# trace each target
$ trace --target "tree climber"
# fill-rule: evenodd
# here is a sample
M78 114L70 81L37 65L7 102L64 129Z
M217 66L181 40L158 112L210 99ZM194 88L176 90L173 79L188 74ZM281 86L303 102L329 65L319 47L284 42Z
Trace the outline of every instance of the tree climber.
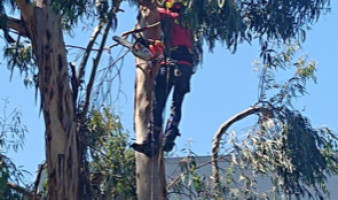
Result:
M180 136L178 126L181 119L181 109L184 97L190 90L190 80L194 70L195 55L193 38L190 29L182 18L181 14L186 5L180 0L166 0L166 8L158 8L162 27L165 47L165 61L162 62L160 69L155 81L154 90L154 99L152 107L152 115L150 123L148 138L141 144L134 143L132 146L136 151L146 154L147 156L151 156L157 146L159 135L161 134L163 119L163 112L165 108L166 101L171 90L173 89L173 96L170 117L167 122L164 135L162 142L163 151L168 152L172 150L175 144L174 141L177 136Z

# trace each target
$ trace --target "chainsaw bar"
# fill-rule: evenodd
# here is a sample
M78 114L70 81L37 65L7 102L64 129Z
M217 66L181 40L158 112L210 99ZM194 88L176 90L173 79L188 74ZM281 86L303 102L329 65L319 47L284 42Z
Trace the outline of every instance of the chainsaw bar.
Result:
M113 36L113 40L120 44L121 45L130 49L134 48L133 47L133 43L130 42L118 36Z
M154 55L148 47L140 40L136 40L136 42L134 43L132 43L118 36L114 36L113 39L114 40L121 45L130 49L135 56L144 60L149 61L153 60L154 56Z

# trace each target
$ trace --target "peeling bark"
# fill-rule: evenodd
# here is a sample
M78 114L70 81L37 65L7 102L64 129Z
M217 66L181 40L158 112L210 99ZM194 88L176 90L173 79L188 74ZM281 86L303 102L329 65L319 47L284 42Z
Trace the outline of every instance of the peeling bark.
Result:
M69 83L69 79L65 46L62 31L61 20L61 16L55 13L49 5L48 0L38 0L36 5L33 9L26 9L27 2L18 0L17 2L22 12L23 19L27 28L32 42L33 52L36 58L39 71L39 80L38 84L41 95L41 106L44 116L46 131L45 135L46 145L46 155L48 171L48 199L53 200L75 200L80 199L79 186L79 145L76 127L76 117L74 111L72 92Z

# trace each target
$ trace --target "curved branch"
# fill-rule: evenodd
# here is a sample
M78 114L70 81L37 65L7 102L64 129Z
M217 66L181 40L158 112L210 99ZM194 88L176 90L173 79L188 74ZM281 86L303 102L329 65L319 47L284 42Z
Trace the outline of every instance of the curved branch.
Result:
M17 192L22 194L32 200L42 200L42 198L36 195L30 191L25 188L22 187L13 183L8 182L7 185L10 188L16 191Z
M251 115L259 113L267 113L271 112L271 109L255 106L257 107L251 107L239 113L232 117L221 125L215 135L214 135L212 147L212 176L217 187L220 187L219 166L218 168L218 155L220 143L222 137L226 132L231 125Z

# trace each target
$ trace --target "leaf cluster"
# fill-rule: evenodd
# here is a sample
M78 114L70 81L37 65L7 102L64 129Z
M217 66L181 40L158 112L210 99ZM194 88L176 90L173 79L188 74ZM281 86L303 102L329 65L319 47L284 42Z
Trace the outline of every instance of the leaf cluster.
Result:
M316 129L312 128L308 119L299 113L286 109L278 112L280 121L275 122L275 126L269 126L263 123L257 129L250 132L244 140L240 141L234 137L229 140L233 147L232 160L230 168L235 169L236 173L223 176L223 186L225 191L225 195L234 199L242 198L265 199L280 199L284 197L290 198L293 196L298 199L304 197L325 199L329 195L325 185L328 175L333 174L337 174L338 139L328 128ZM256 187L259 183L257 177L267 177L264 179L270 179L272 186L270 190L262 192Z
M113 25L112 27L114 30L117 26L117 22L116 13L120 11L120 4L125 0L52 0L52 5L55 11L59 12L62 16L63 25L66 30L70 30L74 24L78 24L79 20L92 19L98 19L107 23L109 21L113 21ZM129 0L130 3L134 5L136 4L136 0Z
M24 139L24 135L27 131L27 129L21 121L21 114L19 110L15 109L11 112L7 114L8 108L7 109L8 100L4 100L3 113L2 117L0 117L0 200L10 199L17 200L22 200L23 196L15 191L10 189L7 185L8 181L13 181L18 184L19 183L23 183L24 175L28 172L16 166L14 162L8 157L6 155L8 151L12 149L16 152L23 145Z
M122 126L118 120L118 116L114 115L108 109L104 109L101 111L93 111L88 124L88 128L87 139L88 137L90 179L93 195L93 199L136 199L135 167L134 152L128 148L128 134L123 130Z
M316 78L315 73L317 65L316 61L308 61L307 55L302 55L294 62L293 57L299 52L300 48L299 43L289 43L283 46L285 47L279 53L272 49L265 47L261 54L261 57L264 63L256 62L257 67L260 68L259 97L259 102L271 103L276 107L280 107L287 106L291 109L293 109L292 101L296 98L302 97L307 94L306 89L306 83L308 80L312 80L316 83ZM275 71L279 69L286 71L295 68L296 68L296 72L289 79L285 80L278 81L275 75Z
M188 199L219 199L217 194L213 192L212 183L209 178L199 173L198 170L201 166L197 166L197 155L193 154L189 154L188 156L182 159L179 163L179 167L178 172L179 176L171 180L172 187L167 191L171 199L180 199L184 197Z
M306 30L310 28L310 25L316 22L322 14L329 11L330 0L313 0L309 1L305 0L300 1L278 0L274 1L260 0L239 0L219 1L197 0L190 0L186 12L187 18L191 27L195 30L203 32L203 36L207 43L210 49L213 49L216 41L219 41L233 51L236 51L237 45L244 41L251 42L255 37L260 40L262 45L266 42L277 40L285 42L291 39L296 39L300 41L304 41L306 37Z
M37 69L32 49L31 43L27 41L21 42L20 43L20 39L17 43L12 43L5 47L4 56L7 60L7 65L12 74L15 69L18 69L20 73L25 75L24 84L27 86L32 86L36 84L37 82Z
M237 172L230 176L225 174L223 177L223 185L224 195L230 197L230 199L246 198L261 199L275 199L296 197L298 199L306 195L310 198L315 198L324 199L329 195L325 185L328 175L337 174L338 167L337 163L338 149L338 138L332 131L325 127L318 129L313 128L308 118L296 109L292 104L294 98L304 95L306 80L314 78L315 65L311 62L307 63L304 57L300 57L295 63L292 59L298 47L292 46L288 46L280 53L274 52L273 56L263 65L261 73L260 94L260 100L259 104L271 110L271 113L261 113L256 126L248 132L246 137L242 140L237 139L235 132L226 143L231 144L233 152L231 166ZM279 83L275 81L273 70L290 68L292 66L296 66L296 73L289 80ZM258 176L269 178L273 186L270 190L263 193L256 188Z

